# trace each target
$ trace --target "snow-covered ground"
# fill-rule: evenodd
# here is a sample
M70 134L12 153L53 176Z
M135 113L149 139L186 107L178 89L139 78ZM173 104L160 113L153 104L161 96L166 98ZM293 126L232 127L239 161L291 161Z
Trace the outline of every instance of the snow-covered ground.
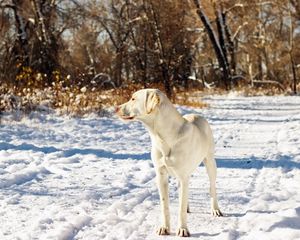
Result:
M1 121L0 132L0 239L84 239L88 240L107 239L178 239L175 235L178 203L177 184L174 179L170 179L171 220L172 236L162 237L156 236L155 231L160 219L159 197L155 183L155 174L149 153L150 147L150 138L140 123L125 124L115 118L101 118L94 116L81 119L63 117L52 114L33 114L19 121L12 121L13 116L4 116ZM208 180L203 165L196 170L190 182L190 203L191 213L187 216L192 239L282 239L286 240L300 239L300 97L213 97L204 99L211 106L207 109L196 109L185 107L178 107L182 113L198 112L206 117L212 125L216 143L216 156L218 167L218 178L217 182L219 203L225 216L221 218L210 217L208 186Z

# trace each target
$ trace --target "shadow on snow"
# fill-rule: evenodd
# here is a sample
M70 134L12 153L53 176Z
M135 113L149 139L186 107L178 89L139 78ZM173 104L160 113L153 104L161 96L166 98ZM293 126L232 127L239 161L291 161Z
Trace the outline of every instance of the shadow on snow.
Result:
M139 153L135 154L129 153L116 153L102 149L94 149L90 148L82 149L75 148L67 149L59 149L55 147L50 146L44 147L39 147L32 144L22 143L24 144L16 145L2 142L0 145L0 150L13 150L26 151L41 152L45 154L57 153L62 157L71 157L77 154L82 155L94 155L100 158L106 158L118 160L134 159L135 160L150 160L150 153ZM221 158L217 158L217 164L219 168L235 168L248 169L277 168L281 167L281 168L289 170L295 168L300 169L300 162L295 162L291 157L287 156L279 156L279 158L274 160L260 159L255 157L245 158L227 159Z
M128 154L124 153L116 153L102 149L94 149L90 148L82 149L77 148L65 149L59 149L55 147L50 146L44 147L39 147L32 144L23 143L19 145L16 145L2 142L1 144L0 142L0 151L3 150L11 150L26 151L41 152L45 154L57 153L62 157L71 157L77 154L82 155L95 155L96 157L103 158L107 158L123 160L127 159L144 160L149 160L150 158L150 153L133 154L129 153Z

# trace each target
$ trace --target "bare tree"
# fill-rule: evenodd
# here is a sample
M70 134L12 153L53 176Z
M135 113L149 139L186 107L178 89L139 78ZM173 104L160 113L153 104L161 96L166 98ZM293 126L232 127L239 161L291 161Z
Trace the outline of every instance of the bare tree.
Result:
M14 17L14 21L16 32L16 36L13 48L7 53L11 56L9 62L10 66L15 70L17 65L19 70L15 72L14 77L21 71L24 71L23 67L30 67L35 71L47 74L49 81L51 81L52 72L59 66L57 57L58 51L58 36L54 34L55 24L54 20L56 9L55 1L41 1L35 0L25 1L13 0L5 4L0 4L1 8L8 8L12 10Z
M290 23L289 46L289 53L292 71L293 79L292 88L292 92L293 90L294 94L297 94L297 80L296 65L293 53L294 49L294 29L292 16L292 12L291 8L292 6L295 8L296 12L296 16L298 16L300 22L300 3L292 0L291 0L287 3L288 7L289 19Z
M253 87L260 86L284 89L291 87L296 94L297 88L300 62L299 1L291 0L282 1L278 0L270 1L264 0L242 1L228 0L214 1L210 0L176 1L133 0L87 1L70 0L0 0L0 80L21 87L41 87L52 84L57 78L66 85L81 85L92 84L92 88L128 87L132 84L141 84L145 87L154 85L164 88L168 96L172 96L175 88L187 88L191 86L204 87L216 86L227 89L233 88L236 84L248 84Z
M229 34L228 28L226 25L226 16L215 4L216 19L218 32L219 34L219 39L217 36L210 22L210 21L205 13L203 8L199 0L194 0L194 5L195 3L197 13L203 24L206 30L214 50L219 63L222 74L222 78L226 89L228 90L230 87L232 78L227 56L227 49L226 42L227 36L231 41ZM231 48L231 53L234 53Z

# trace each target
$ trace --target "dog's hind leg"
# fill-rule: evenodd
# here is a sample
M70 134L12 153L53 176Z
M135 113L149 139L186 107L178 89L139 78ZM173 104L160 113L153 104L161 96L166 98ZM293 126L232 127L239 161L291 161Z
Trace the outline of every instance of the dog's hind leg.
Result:
M216 183L217 169L216 162L214 158L213 154L211 154L205 158L203 162L206 168L207 173L209 178L210 184L210 188L211 206L211 212L213 216L223 216L223 215L219 208L217 200L216 191Z

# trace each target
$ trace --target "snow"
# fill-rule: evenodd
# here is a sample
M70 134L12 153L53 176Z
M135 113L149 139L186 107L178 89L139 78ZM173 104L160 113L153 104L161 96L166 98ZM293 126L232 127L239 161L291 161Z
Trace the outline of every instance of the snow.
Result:
M155 174L150 157L150 139L142 124L137 122L126 124L113 117L99 117L91 115L85 118L75 118L59 116L54 114L34 113L15 122L13 114L2 116L0 129L0 239L123 239L179 239L175 236L178 203L177 184L174 178L170 178L171 224L171 236L163 237L156 236L155 232L160 220L159 197L155 182ZM189 200L191 212L188 216L188 224L192 239L300 239L300 97L241 97L232 95L228 96L207 97L203 100L211 106L206 109L196 109L188 107L177 106L181 113L198 113L204 115L210 122L214 131L218 169L218 177L217 181L219 204L226 217L218 218L210 216L208 188L208 179L203 166L196 170L191 179Z

